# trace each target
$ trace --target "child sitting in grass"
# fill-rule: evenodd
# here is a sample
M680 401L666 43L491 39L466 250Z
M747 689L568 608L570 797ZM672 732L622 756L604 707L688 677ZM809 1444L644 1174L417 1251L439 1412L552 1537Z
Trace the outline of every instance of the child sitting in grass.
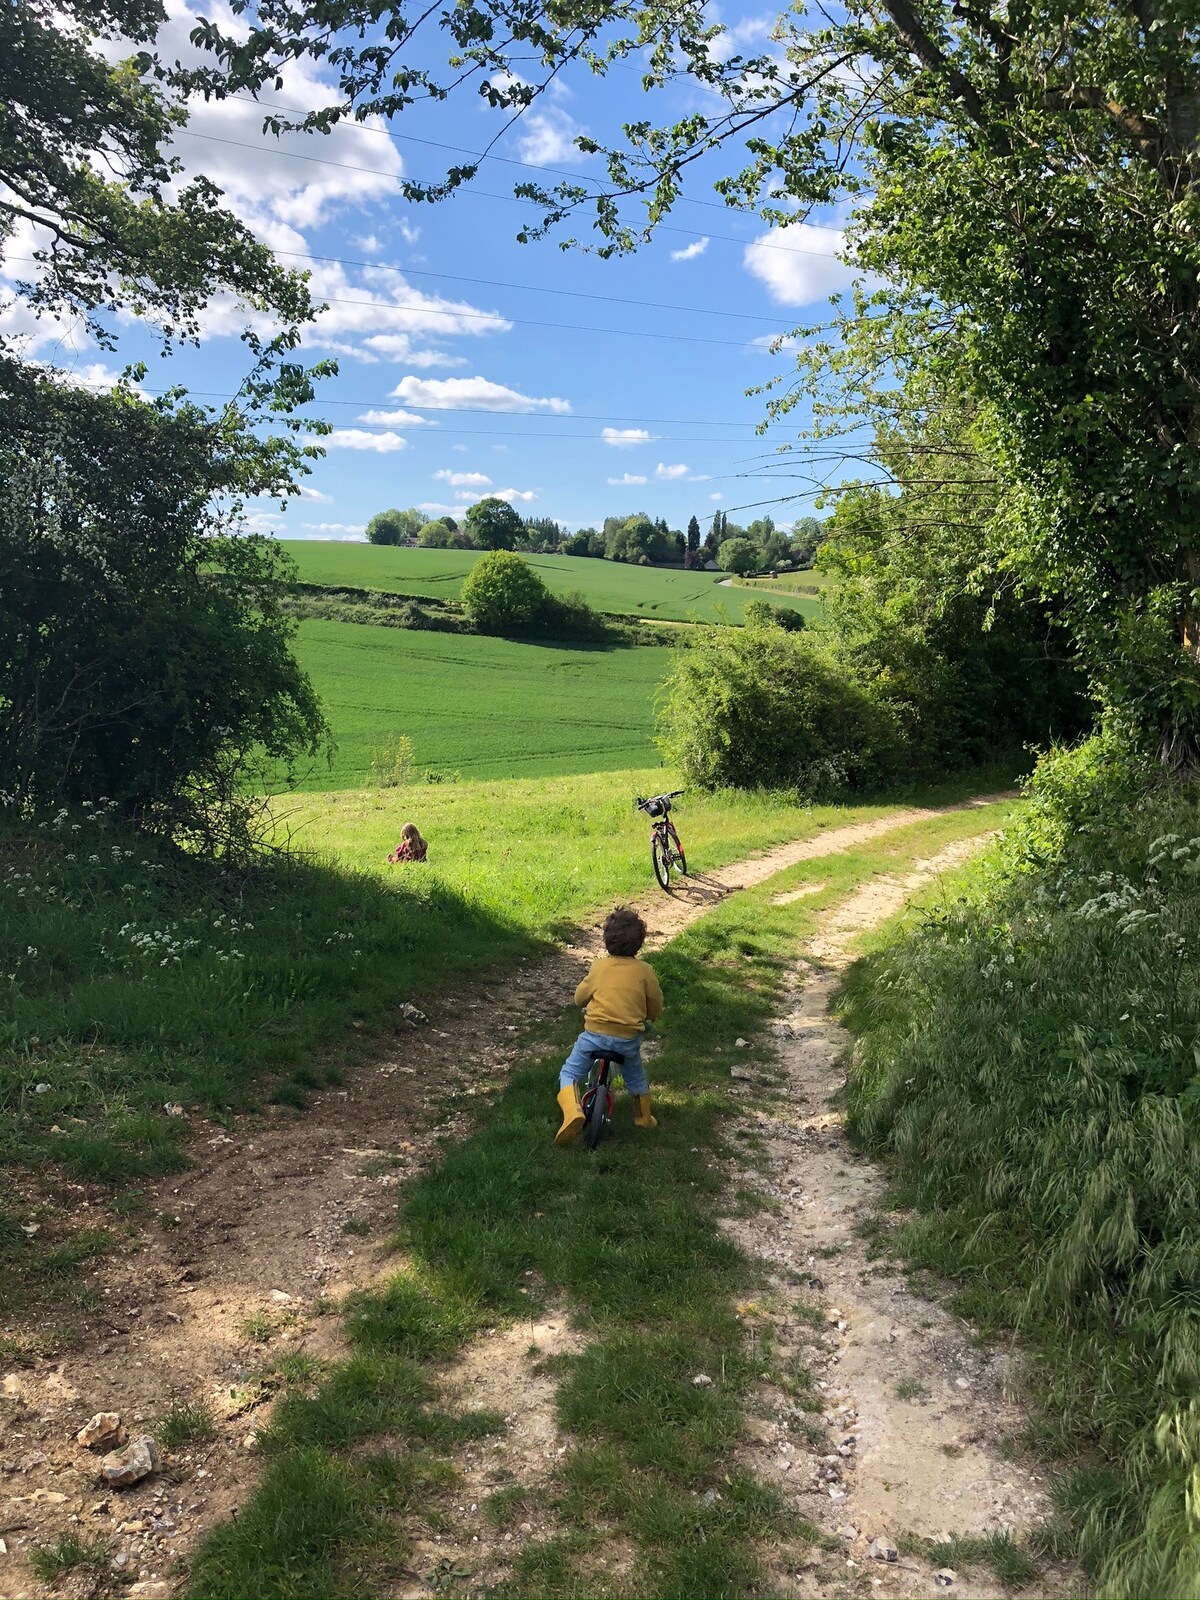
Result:
M389 854L388 859L391 863L406 861L425 861L427 853L427 843L413 823L405 823L401 833L401 839L395 850Z
M555 1141L562 1146L577 1137L584 1123L579 1086L591 1069L591 1051L611 1050L625 1056L620 1072L635 1104L635 1126L655 1128L646 1072L641 1060L641 1036L646 1022L656 1020L663 1011L663 996L653 969L637 956L646 938L646 926L638 914L630 908L617 908L607 917L602 930L607 955L596 960L575 992L574 1004L585 1007L585 1030L579 1035L560 1073L558 1100L563 1119Z

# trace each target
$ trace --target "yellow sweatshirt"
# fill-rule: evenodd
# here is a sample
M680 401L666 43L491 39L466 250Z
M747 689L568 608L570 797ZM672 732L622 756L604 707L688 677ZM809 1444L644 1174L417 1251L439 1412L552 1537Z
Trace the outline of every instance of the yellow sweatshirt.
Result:
M645 1022L657 1019L662 1014L663 998L657 978L649 965L637 957L616 957L607 955L596 960L575 993L575 1005L585 1006L584 1023L588 1031L629 1039L635 1038L643 1030Z

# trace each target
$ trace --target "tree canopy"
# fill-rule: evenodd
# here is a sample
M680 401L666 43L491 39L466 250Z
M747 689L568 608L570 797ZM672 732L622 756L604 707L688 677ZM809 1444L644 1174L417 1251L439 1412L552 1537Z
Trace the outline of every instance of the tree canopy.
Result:
M465 521L466 530L471 540L478 548L486 550L512 550L523 532L523 518L508 502L491 495L469 507Z
M413 507L405 510L394 508L374 514L366 526L366 537L370 543L384 545L397 545L406 540L417 537L427 524L423 513Z
M607 183L521 181L531 214L520 235L528 238L590 209L605 254L636 249L668 215L693 167L716 171L718 194L785 227L819 206L849 211L848 252L871 278L859 303L835 318L835 339L801 355L798 388L776 396L776 416L829 377L882 397L875 375L932 366L987 412L1007 496L998 511L1009 569L1033 590L1058 596L1099 698L1175 766L1195 763L1200 712L1200 555L1195 534L1200 248L1196 225L1200 66L1191 11L1177 0L1129 10L1106 0L1075 16L1044 0L1014 9L977 0L881 0L828 13L783 12L770 45L753 57L712 47L719 29L702 3L470 0L443 13L393 5L384 43L359 28L377 13L359 0L323 0L319 9L287 0L259 0L248 36L207 23L200 32L214 53L209 82L216 92L267 85L280 62L308 54L335 70L343 100L310 116L305 125L328 128L340 115L395 114L418 97L443 98L459 84L519 116L572 61L602 73L637 50L649 114L601 137L579 135L579 150L603 156ZM655 123L654 94L684 78L712 92L698 110ZM476 175L470 161L407 189L414 198L437 198Z
M247 773L260 756L287 762L318 753L326 731L311 687L288 651L292 628L279 599L287 568L270 542L239 534L244 500L293 494L315 448L302 436L328 430L296 418L328 364L306 371L288 358L313 311L304 276L286 272L203 177L181 185L169 140L186 118L176 92L156 76L148 52L166 12L156 0L33 0L0 13L0 243L23 230L28 272L14 292L34 314L77 317L100 347L114 347L109 313L132 314L156 331L165 348L198 336L202 308L221 291L265 317L273 332L245 331L249 366L234 398L219 408L191 404L180 390L149 402L137 392L137 370L110 394L88 395L24 354L20 334L0 332L0 398L6 422L0 445L0 731L4 748L0 788L26 806L92 800L100 793L135 819L211 848L232 848L248 839Z

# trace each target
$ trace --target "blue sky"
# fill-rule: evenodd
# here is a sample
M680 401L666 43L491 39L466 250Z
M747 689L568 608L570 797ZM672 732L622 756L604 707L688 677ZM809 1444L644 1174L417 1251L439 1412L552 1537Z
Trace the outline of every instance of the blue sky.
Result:
M291 537L358 539L369 516L388 505L455 513L483 494L500 493L524 512L579 526L642 509L681 528L693 513L705 524L717 508L744 522L768 509L783 523L813 510L811 499L741 511L782 491L776 479L761 476L763 452L794 436L806 413L758 438L765 401L744 391L790 369L791 357L766 350L771 337L803 321L820 321L831 293L847 288L853 274L839 259L836 219L778 230L719 205L702 175L653 242L632 258L605 261L543 241L520 245L514 235L534 212L511 197L513 183L534 175L496 158L485 163L470 190L438 206L408 204L396 191L399 176L431 177L495 137L503 117L470 91L442 106L416 108L391 125L343 126L330 135L263 135L261 108L242 100L197 107L176 148L190 171L203 171L287 265L307 268L328 308L305 339L308 356L337 356L340 376L323 384L314 409L336 427L298 502L251 507L254 526ZM603 79L569 75L503 136L493 156L565 173L602 176L601 161L580 156L570 141L581 130L603 140L626 118L650 114L672 119L705 103L700 86L684 85L648 108L636 66L626 64ZM118 359L87 345L75 330L33 328L21 307L0 311L0 331L29 330L32 351L96 382L134 356L150 356L149 388L180 382L214 398L232 393L246 370L242 309L220 301L209 308L201 344L163 360L136 324L122 327ZM719 49L755 52L767 47L774 13L728 6L711 12L729 31ZM315 68L288 67L283 89L261 96L265 105L307 109L333 98ZM161 53L186 54L191 11L173 0ZM32 240L17 235L8 257L28 252ZM204 6L207 15L229 22L221 6Z

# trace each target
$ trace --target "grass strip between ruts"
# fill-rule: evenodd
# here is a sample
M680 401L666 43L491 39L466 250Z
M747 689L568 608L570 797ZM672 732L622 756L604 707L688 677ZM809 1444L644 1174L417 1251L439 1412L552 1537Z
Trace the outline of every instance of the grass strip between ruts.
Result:
M349 1302L345 1324L354 1354L321 1375L301 1360L261 1439L267 1467L239 1518L212 1531L196 1554L190 1592L202 1597L321 1597L373 1593L405 1564L413 1522L445 1529L455 1443L504 1426L494 1414L448 1415L436 1405L435 1371L474 1331L561 1304L589 1337L582 1355L562 1361L557 1406L568 1449L541 1495L562 1534L518 1549L508 1591L514 1595L741 1596L760 1578L759 1546L799 1546L817 1535L769 1489L730 1463L754 1383L771 1366L771 1348L750 1334L734 1305L755 1286L757 1270L721 1233L718 1223L740 1105L728 1093L730 1067L758 1054L792 962L818 914L877 871L899 871L951 841L994 827L1010 808L999 806L900 829L851 853L810 861L725 902L652 957L668 1000L657 1054L649 1062L660 1127L645 1135L631 1128L628 1103L620 1102L612 1134L595 1153L553 1146L555 1071L576 1018L564 1015L540 1060L510 1076L470 1137L445 1149L441 1163L415 1183L403 1202L398 1242L405 1264L383 1287ZM616 1537L635 1551L629 1591L600 1562ZM495 1521L522 1514L516 1485L496 1496ZM781 889L819 883L819 892L786 905L772 903ZM691 1381L701 1371L715 1380L702 1388Z

